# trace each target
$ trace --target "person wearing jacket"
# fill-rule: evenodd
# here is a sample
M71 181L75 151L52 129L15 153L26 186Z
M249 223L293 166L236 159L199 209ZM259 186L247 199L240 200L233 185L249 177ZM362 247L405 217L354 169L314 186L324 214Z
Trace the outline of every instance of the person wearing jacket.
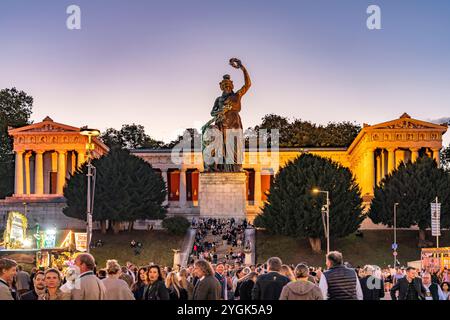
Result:
M148 267L148 285L145 290L143 296L145 300L169 300L169 292L164 283L160 267L157 265L152 265Z
M284 286L291 281L286 277L281 274L280 273L282 266L282 262L280 258L276 257L273 257L268 259L267 263L268 267L268 273L260 275L257 279L255 284L252 290L252 300L278 300L280 296L282 290Z
M97 278L94 272L95 266L95 259L91 254L87 253L82 253L77 256L75 260L75 265L79 270L80 274L78 278L75 282L75 288L71 292L72 296L72 300L105 300L106 291L105 287L101 280Z
M33 282L33 289L27 292L20 296L20 300L38 300L39 296L45 293L45 285L44 278L45 280L45 275L43 271L38 271L34 273Z
M136 300L130 288L127 283L123 280L119 278L121 272L121 268L117 261L118 260L108 260L106 264L107 277L100 281L102 281L106 289L106 293L105 300Z
M319 287L315 284L309 281L309 269L307 265L303 264L298 264L295 269L294 274L296 281L289 283L283 287L279 300L323 300L323 296L321 291Z
M239 281L236 290L238 293L237 297L239 297L239 300L243 300L245 301L252 300L252 291L258 275L257 273L253 271L241 279Z
M133 293L136 300L143 300L143 295L144 291L148 284L148 277L147 273L148 273L147 267L140 267L137 274L138 274L136 283L133 284L131 289Z
M202 260L198 260L194 265L194 271L199 280L196 282L193 293L193 300L220 300L221 296L222 289L221 285L214 275L214 272L210 264L206 261Z
M12 293L11 285L13 281L17 271L17 263L13 260L5 258L1 258L0 261L0 300L15 300L15 299Z
M361 287L363 294L363 300L379 300L385 296L384 287L384 281L380 278L375 276L374 271L375 273L375 269L372 265L367 265L363 267L364 276L360 280Z
M416 273L416 269L413 267L408 267L406 270L406 276L397 280L396 284L391 288L390 293L392 300L425 300L425 296L427 291L423 285L421 279L417 277ZM397 290L399 293L397 298L396 294Z
M425 286L426 291L425 296L425 300L447 300L447 298L444 294L441 288L437 283L432 281L432 275L428 272L424 272L422 275L422 280L424 288Z

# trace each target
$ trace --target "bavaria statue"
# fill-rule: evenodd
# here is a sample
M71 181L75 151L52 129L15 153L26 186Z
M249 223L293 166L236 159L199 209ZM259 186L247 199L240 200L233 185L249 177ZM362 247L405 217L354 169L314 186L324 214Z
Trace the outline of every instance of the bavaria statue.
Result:
M226 74L220 83L220 87L222 94L215 101L211 114L213 118L202 127L202 150L205 169L206 172L242 172L242 166L245 146L243 132L243 127L239 113L241 109L241 98L247 92L251 85L249 74L239 59L233 58L228 61L232 67L243 70L245 84L242 88L235 92L233 91L234 87L230 75Z

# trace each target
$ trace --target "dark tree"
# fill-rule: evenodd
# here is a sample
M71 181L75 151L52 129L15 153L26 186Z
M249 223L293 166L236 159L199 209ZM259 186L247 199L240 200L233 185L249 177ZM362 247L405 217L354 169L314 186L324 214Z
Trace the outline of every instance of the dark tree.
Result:
M134 124L124 124L120 130L117 130L113 128L108 128L101 136L102 141L111 149L118 148L131 150L130 149L148 148L152 149L164 147L164 143L153 139L145 133L145 129L142 125L138 125Z
M166 210L162 205L167 192L165 183L161 176L156 173L150 164L122 149L112 149L107 155L92 161L97 170L93 220L102 222L102 229L104 233L107 219L111 222L116 233L119 222L129 222L129 228L132 229L133 221L147 219L164 219ZM86 188L87 182L86 178L87 166L85 165L70 178L64 190L64 195L67 200L67 206L63 211L65 215L79 219L86 220Z
M350 145L361 130L361 126L348 122L331 122L324 126L315 124L309 121L304 121L300 119L294 119L291 123L288 118L273 114L269 114L264 117L261 124L254 127L254 131L258 132L262 129L266 129L269 135L271 129L279 129L279 146L287 148L291 147L346 147ZM268 145L272 144L268 136Z
M313 194L312 189L317 188L330 192L330 238L344 237L356 231L359 227L363 219L362 212L362 201L359 187L355 181L349 169L327 159L309 154L302 154L301 156L288 163L275 177L261 215L256 218L255 224L264 227L270 233L290 236L303 239L308 238L314 251L320 251L321 246L320 239L325 239L321 209L326 203L326 198L324 194Z
M393 208L395 203L399 203L397 210L397 226L401 228L408 228L412 226L418 226L420 230L419 233L419 246L426 245L425 230L431 226L431 208L430 204L437 197L442 204L441 213L441 227L446 228L450 226L450 181L449 174L442 169L437 167L436 162L429 157L423 156L414 163L401 164L397 170L383 179L381 183L374 191L374 196L369 213L369 217L376 223L382 223L389 226L393 226Z
M16 128L30 124L29 120L32 112L33 98L25 93L24 91L19 91L15 88L10 89L4 89L0 90L0 199L13 194L14 190L14 164L13 143L12 139L8 134L8 127Z

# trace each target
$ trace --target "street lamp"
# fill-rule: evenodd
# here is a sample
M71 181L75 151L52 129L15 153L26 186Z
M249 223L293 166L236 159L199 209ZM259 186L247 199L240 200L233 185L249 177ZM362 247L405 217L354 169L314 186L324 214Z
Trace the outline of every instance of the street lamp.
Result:
M394 225L393 223L394 231L394 239L393 248L394 264L394 268L396 267L397 257L397 242L396 227L397 209L397 205L398 207L399 203L394 203Z
M92 178L93 176L92 171L96 169L91 163L92 158L91 151L94 150L95 146L92 142L92 137L96 137L100 135L100 131L96 129L91 129L86 126L81 128L80 129L80 134L88 137L88 143L86 144L87 156L87 166L88 170L87 175L87 221L86 244L86 249L89 254L92 234L92 219L93 205L95 185L95 172L94 175L94 179L92 184ZM93 187L92 194L92 198L91 195L91 182Z
M311 191L315 194L321 193L325 193L326 195L326 206L325 204L326 210L326 223L324 223L324 229L327 241L327 256L330 251L330 235L329 231L330 227L329 221L330 205L329 195L329 191L324 191L317 188L315 188ZM323 210L322 212L322 218L323 216Z

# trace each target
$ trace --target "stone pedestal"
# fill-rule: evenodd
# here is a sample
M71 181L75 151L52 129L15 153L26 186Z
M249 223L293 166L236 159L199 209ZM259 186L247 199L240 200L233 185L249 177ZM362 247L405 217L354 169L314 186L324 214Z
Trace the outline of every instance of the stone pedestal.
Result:
M246 176L245 172L226 173L220 172L215 172L213 173L200 173L199 178L199 192L198 199L201 217L209 217L228 218L226 217L242 218L246 218Z

